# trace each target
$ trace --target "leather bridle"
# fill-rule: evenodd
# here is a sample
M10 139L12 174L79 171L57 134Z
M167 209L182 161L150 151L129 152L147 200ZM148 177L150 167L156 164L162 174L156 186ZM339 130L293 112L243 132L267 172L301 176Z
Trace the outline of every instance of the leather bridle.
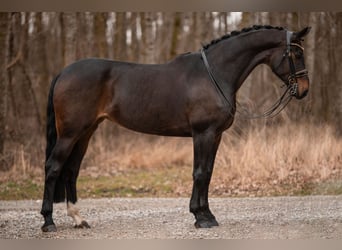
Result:
M290 75L288 76L287 81L284 81L286 85L290 92L290 95L295 96L297 95L298 88L298 84L297 79L308 75L308 70L306 69L301 70L297 71L296 70L293 59L291 55L292 51L290 46L295 46L299 48L304 52L304 48L300 45L296 43L291 43L291 39L293 32L287 31L286 32L286 48L282 59L279 64L275 69L277 69L286 58L288 59L290 71Z

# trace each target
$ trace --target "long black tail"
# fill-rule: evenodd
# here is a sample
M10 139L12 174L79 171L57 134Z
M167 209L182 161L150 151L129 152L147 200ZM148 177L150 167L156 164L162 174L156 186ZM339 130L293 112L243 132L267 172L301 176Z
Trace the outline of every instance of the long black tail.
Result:
M45 162L47 162L48 158L49 158L54 147L56 143L57 138L57 134L55 120L55 114L53 102L54 88L56 83L59 76L58 74L52 81L51 84L48 97L47 112L47 117L46 138L47 142L46 149L46 157Z
M58 74L52 81L51 84L48 98L47 111L47 119L46 138L47 142L46 147L46 158L45 162L47 162L55 146L57 139L57 134L55 117L55 113L53 101L54 91L55 85L59 76ZM56 182L54 196L54 202L61 202L65 200L65 184L61 177ZM45 164L45 172L46 174L49 170L50 164Z

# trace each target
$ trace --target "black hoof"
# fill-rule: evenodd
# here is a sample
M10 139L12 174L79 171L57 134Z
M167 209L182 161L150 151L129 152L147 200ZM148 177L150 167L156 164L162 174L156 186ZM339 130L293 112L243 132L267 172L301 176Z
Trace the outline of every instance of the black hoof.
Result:
M216 219L212 219L208 220L200 220L196 221L194 225L195 225L196 228L209 228L217 226L219 226L218 221L217 223Z
M195 213L195 217L196 221L194 225L195 225L196 228L209 228L217 226L219 226L218 222L216 220L215 216L211 213L209 209L208 210L202 211Z
M43 225L41 228L42 231L45 232L57 232L57 228L56 228L55 224L51 224L49 225Z
M75 228L90 228L90 226L86 221L82 221L80 225L75 225Z

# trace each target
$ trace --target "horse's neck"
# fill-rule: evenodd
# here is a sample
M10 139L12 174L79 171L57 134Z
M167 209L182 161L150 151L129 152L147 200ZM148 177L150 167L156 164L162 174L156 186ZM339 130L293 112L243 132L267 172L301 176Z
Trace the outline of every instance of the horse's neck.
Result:
M248 33L235 38L235 39L228 40L216 45L210 52L211 56L210 61L215 62L212 67L220 74L219 77L227 84L233 84L233 89L234 93L238 90L244 81L256 66L263 63L267 63L267 59L270 54L271 49L273 49L278 46L281 41L281 38L276 38L269 35L262 34L261 32L268 32L266 31L260 31L248 34ZM262 40L259 36L263 36Z

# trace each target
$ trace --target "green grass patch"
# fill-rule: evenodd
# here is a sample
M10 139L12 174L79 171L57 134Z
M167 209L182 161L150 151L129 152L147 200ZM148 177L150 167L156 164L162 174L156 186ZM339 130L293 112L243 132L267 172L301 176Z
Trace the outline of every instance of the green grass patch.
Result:
M289 196L287 195L295 196L318 195L342 195L342 180L336 179L328 179L330 180L326 180L319 182L307 182L300 184L302 185L284 184L280 185L276 192L271 193L271 196Z
M342 195L342 180L329 180L315 185L312 191L313 194L328 195Z
M10 200L31 199L40 199L42 198L43 188L43 183L38 183L35 181L31 179L24 179L26 180L14 181L4 182L0 182L0 200Z
M78 179L77 186L79 198L123 197L190 197L192 186L191 166L174 166L157 169L149 169L145 168L131 169L111 175L94 177L90 175L81 175ZM253 195L258 196L266 195L276 196L293 195L297 196L312 195L342 195L342 180L338 179L330 179L319 182L315 182L291 183L293 182L283 183L266 188L262 188L260 193L256 193L254 189L246 190L241 195L233 194L231 196L241 197ZM15 181L9 178L5 180L0 181L0 200L42 199L44 184L40 175L39 177L28 177ZM212 197L227 197L223 194L225 189L234 188L224 185L219 188L215 187L215 183L211 183L211 188L216 188L216 191L209 195ZM235 186L234 189L239 189L239 186ZM268 190L274 188L274 192Z
M161 169L133 169L110 176L106 176L92 177L87 175L79 177L77 183L78 197L83 198L120 197L171 197L188 196L191 189L192 180L190 167L178 167L169 167ZM28 177L30 178L14 181L15 180L0 181L0 200L40 199L42 200L44 184L42 178L36 178Z
M181 195L182 191L179 187L186 183L191 184L191 174L185 174L181 175L182 170L177 167L169 168L163 170L149 169L143 169L133 170L112 176L101 176L94 178L87 176L80 177L78 183L79 196L82 197L169 197Z

